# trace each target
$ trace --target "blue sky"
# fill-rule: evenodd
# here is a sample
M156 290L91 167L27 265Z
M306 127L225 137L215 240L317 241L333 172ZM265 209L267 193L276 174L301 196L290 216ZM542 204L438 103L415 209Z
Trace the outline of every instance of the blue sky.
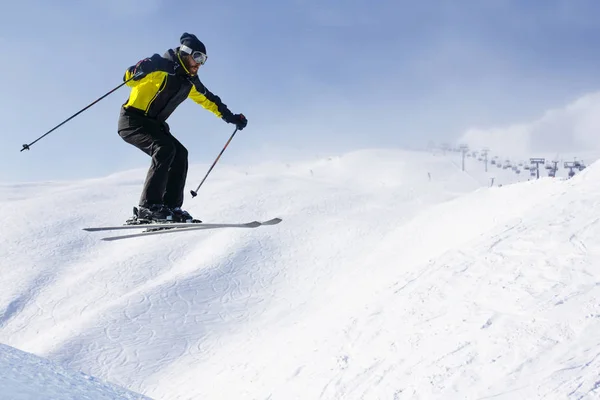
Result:
M600 88L600 55L598 49L600 3L591 0L503 1L318 1L314 0L209 2L148 0L62 1L23 0L4 5L0 18L0 50L4 56L0 68L3 90L0 98L3 124L0 134L0 182L75 179L99 176L149 164L149 158L117 137L116 126L119 108L129 93L124 87L34 145L29 152L19 152L23 143L28 143L120 83L124 69L141 59L177 46L184 30L195 34L207 45L208 61L199 74L202 81L234 111L247 114L249 127L238 134L221 160L231 163L277 158L314 157L362 148L423 146L429 141L453 140L472 127L496 127L535 119L551 108L560 107ZM190 151L190 161L211 164L234 129L189 100L168 119L173 132ZM202 177L187 177L192 185Z

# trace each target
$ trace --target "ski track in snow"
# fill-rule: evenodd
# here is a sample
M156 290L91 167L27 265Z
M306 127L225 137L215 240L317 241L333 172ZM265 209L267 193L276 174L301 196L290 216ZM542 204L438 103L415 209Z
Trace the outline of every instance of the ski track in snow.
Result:
M235 222L281 216L281 225L248 231L231 230L185 233L107 243L80 228L115 222L115 204L130 204L137 196L141 183L132 172L96 180L2 189L2 204L9 212L0 240L0 283L0 342L37 354L64 365L157 399L215 398L290 399L517 399L550 398L587 399L600 398L600 275L597 269L600 253L600 190L595 190L596 165L570 181L546 179L498 188L478 187L490 181L487 174L472 172L465 176L452 158L391 151L367 151L310 163L283 167L249 167L245 175L223 168L190 211L207 222ZM41 203L51 201L47 218L39 223L23 221L17 215L34 215ZM59 204L73 204L69 217L63 214ZM32 196L18 195L22 189Z

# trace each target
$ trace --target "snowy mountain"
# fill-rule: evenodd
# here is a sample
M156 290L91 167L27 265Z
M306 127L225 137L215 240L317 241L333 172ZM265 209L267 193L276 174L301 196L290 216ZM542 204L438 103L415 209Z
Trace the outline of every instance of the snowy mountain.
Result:
M489 170L469 164L463 173L458 156L389 150L368 150L294 164L269 163L249 166L219 165L194 199L184 205L197 218L209 222L242 222L281 217L282 224L253 230L224 230L185 232L114 242L99 241L104 234L84 232L83 227L123 223L137 199L146 170L129 171L99 179L70 182L35 182L0 186L0 203L5 214L0 232L0 343L43 357L71 371L78 371L155 399L534 399L600 399L600 223L600 166L593 164L570 180L546 178L527 181L508 171ZM189 181L202 177L208 166L191 167ZM489 187L492 176L503 185Z

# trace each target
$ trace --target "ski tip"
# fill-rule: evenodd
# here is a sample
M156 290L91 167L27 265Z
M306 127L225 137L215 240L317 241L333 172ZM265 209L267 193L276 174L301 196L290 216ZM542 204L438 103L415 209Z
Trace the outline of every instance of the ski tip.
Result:
M283 221L282 220L281 218L273 218L273 219L266 221L265 221L260 224L265 225L274 225L279 223Z
M273 218L273 219L265 221L259 222L261 221L254 221L246 224L245 226L253 228L261 226L270 225L275 225L283 221L282 220L281 218Z

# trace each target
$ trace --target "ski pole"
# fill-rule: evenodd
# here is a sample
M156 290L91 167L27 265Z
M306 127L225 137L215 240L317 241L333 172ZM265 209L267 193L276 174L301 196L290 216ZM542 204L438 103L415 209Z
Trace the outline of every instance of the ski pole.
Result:
M197 192L200 188L214 167L235 135L238 130L237 127L236 128L231 136L223 148L218 156L215 160L210 168L200 183L195 191L193 190L190 191L192 196L192 198L197 196Z
M90 104L73 115L56 126L32 142L28 144L23 144L23 148L19 151L29 150L31 146L64 124L83 112L118 89L129 82L131 80L138 76L135 75L122 83Z

